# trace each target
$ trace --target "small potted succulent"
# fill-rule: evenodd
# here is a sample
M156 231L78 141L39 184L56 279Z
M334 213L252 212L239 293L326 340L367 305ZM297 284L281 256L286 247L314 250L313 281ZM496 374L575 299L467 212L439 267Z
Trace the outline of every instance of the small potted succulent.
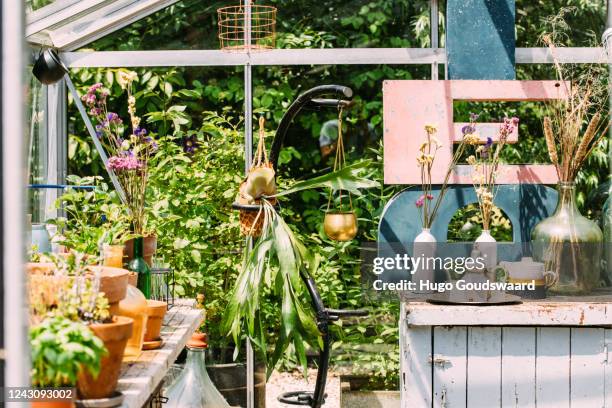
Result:
M31 379L33 387L74 387L80 375L86 374L94 377L99 375L103 356L107 353L103 343L87 326L80 322L76 322L61 316L47 317L39 324L32 327L29 332L32 364ZM44 408L66 408L75 406L73 401L41 401L32 403L33 407Z

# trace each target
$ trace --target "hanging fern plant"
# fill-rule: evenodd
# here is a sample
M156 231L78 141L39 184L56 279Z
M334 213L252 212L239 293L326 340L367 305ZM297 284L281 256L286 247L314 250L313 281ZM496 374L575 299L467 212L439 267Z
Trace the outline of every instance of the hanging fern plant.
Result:
M273 195L250 196L250 200L260 206L251 225L257 225L258 234L247 234L247 245L243 257L242 269L231 294L222 323L222 331L232 337L236 345L234 358L240 350L241 340L245 334L261 352L268 366L269 375L282 354L290 344L293 344L299 363L306 369L305 343L316 349L320 348L321 336L309 304L304 304L302 300L305 287L302 280L303 276L313 275L317 267L315 259L303 244L295 235L277 211L276 203L278 198L304 190L326 188L335 191L343 190L359 197L361 189L377 187L378 183L362 177L371 163L368 159L315 178L295 183L291 188ZM280 316L281 326L279 336L272 356L268 359L266 338L260 314L260 300L267 288L281 300ZM260 156L262 143L260 138L257 156ZM248 177L243 185L248 185Z

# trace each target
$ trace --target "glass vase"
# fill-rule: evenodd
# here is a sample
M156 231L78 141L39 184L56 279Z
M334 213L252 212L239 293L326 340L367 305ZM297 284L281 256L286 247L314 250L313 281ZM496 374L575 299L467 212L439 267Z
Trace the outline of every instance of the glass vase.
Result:
M575 184L568 182L559 182L558 187L559 196L557 207L553 215L537 224L531 234L534 259L540 262L544 262L547 270L554 272L553 279L548 292L559 295L582 295L590 293L592 289L598 285L600 279L603 233L597 224L583 216L578 210L575 199Z
M144 237L137 237L134 241L134 258L129 262L128 267L129 270L137 273L137 287L144 295L146 299L151 299L151 270L144 258Z
M186 365L181 373L165 392L168 402L164 405L168 408L230 408L230 406L212 382L206 369L205 356L205 348L199 347L188 346Z
M140 356L142 348L148 319L147 310L147 301L143 294L134 286L128 285L126 297L119 302L117 315L128 317L134 319L132 334L127 343L124 355L124 360L130 361Z

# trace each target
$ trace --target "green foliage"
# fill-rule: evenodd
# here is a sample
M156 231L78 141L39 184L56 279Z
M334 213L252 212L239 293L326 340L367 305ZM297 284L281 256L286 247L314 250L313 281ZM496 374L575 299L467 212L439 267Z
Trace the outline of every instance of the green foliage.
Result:
M121 204L117 194L114 190L109 190L108 186L100 176L81 177L75 176L67 176L67 182L74 186L93 186L93 189L70 189L57 199L55 204L56 208L64 210L67 216L48 221L58 227L58 235L52 238L56 242L81 253L99 255L102 244L117 245L121 244L133 237L130 231L130 218L125 209Z
M179 296L190 296L203 290L207 293L208 329L211 341L219 340L219 319L227 301L227 294L240 267L240 254L244 244L237 229L237 214L229 208L243 173L242 135L238 128L244 100L242 67L153 69L138 69L140 82L149 90L138 97L139 111L148 113L148 126L161 136L159 160L172 157L154 173L150 200L159 200L155 207L160 255L176 269ZM366 320L346 322L335 330L334 361L339 365L354 363L353 372L369 371L376 383L397 384L397 328L398 304L365 297L361 285L360 242L376 241L379 218L387 200L401 189L397 186L379 186L354 199L361 233L353 243L337 243L327 240L322 230L323 210L327 201L326 192L308 190L294 194L290 203L282 207L281 214L298 239L312 250L319 263L315 276L327 306L337 308L367 308L375 314ZM429 45L429 0L402 2L391 0L332 0L316 6L304 0L268 0L279 7L278 46L284 48L377 47L416 47ZM271 125L277 125L287 107L301 91L326 82L350 86L357 96L346 120L348 162L372 158L373 180L382 180L382 81L388 79L429 79L430 66L325 66L253 67L253 104ZM215 8L228 2L217 0L205 4L195 0L185 0L90 45L97 50L172 49L217 49ZM568 22L573 27L572 46L590 45L593 36L590 32L602 33L605 20L605 2L598 0L517 0L517 46L541 46L537 42L545 27L543 20L567 5L579 6ZM458 103L455 107L455 120L466 121L469 111L480 113L483 121L515 116L521 119L519 144L506 146L503 159L507 163L548 162L542 130L543 105L536 103ZM303 111L293 124L280 156L280 183L286 186L324 171L331 163L321 157L317 141L323 122L336 118L336 111ZM597 218L609 178L608 141L604 141L589 159L578 179L578 201L584 213ZM105 174L86 133L84 125L71 104L69 124L69 172L82 175ZM73 70L73 78L82 92L87 84L102 81L111 91L117 107L125 106L113 76L106 69ZM280 328L275 295L264 290L260 313L269 333L268 345L278 340L272 334ZM549 66L517 66L518 79L554 78ZM191 135L201 144L193 156L183 153L181 143ZM290 368L298 361L285 355L283 366ZM373 343L382 339L381 349L362 347ZM440 8L440 22L444 22L444 1Z
M107 352L102 341L86 326L79 322L74 322L62 317L53 317L44 320L41 324L32 327L29 334L30 340L32 367L31 377L34 387L75 387L79 373L84 369L96 377L99 373L101 359Z

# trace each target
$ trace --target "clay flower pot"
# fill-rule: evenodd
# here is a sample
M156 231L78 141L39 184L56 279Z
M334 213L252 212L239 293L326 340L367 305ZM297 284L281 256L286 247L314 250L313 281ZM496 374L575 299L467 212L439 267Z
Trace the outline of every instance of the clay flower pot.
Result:
M198 331L197 331L192 334L192 335L191 339L187 342L187 346L195 348L207 348L208 346L208 338L206 333L202 333Z
M156 251L157 247L157 236L153 235L144 237L144 252L143 257L148 265L152 268L152 259ZM124 256L126 259L126 263L129 263L134 257L134 239L129 239L125 244L124 252Z
M31 402L31 407L34 408L71 408L75 407L75 405L73 401L35 401Z
M94 379L88 372L83 372L79 375L77 383L77 391L80 399L98 399L111 397L116 387L119 377L123 355L128 340L132 334L133 324L133 319L121 316L115 316L112 323L97 324L93 324L89 326L96 336L103 341L108 353L101 361L101 370L97 378Z
M167 303L162 301L151 300L147 300L147 322L146 329L144 337L144 342L157 341L160 337L160 332L164 317L167 311Z
M129 271L125 269L102 266L91 266L89 268L92 273L100 272L100 292L104 293L110 305L116 304L125 298L127 290Z
M331 240L340 241L351 241L356 235L358 230L357 225L357 220L354 212L329 212L325 214L324 223L324 230L326 234Z

